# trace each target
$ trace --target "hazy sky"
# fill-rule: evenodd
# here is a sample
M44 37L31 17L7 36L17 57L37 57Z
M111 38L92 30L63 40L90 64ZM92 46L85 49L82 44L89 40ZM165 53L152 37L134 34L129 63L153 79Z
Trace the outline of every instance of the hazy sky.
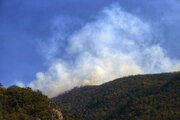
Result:
M180 0L91 0L0 0L0 82L6 87L15 84L21 86L29 86L35 89L40 89L46 94L51 97L56 95L75 86L94 84L101 84L110 80L120 77L133 74L141 74L148 73L167 72L180 70L180 33L179 35L180 27Z

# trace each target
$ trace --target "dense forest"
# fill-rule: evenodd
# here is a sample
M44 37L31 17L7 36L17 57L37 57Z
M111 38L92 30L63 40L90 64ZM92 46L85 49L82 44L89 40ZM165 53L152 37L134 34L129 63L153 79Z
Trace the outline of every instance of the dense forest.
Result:
M28 87L24 88L21 88L17 86L12 86L8 88L3 88L2 84L0 82L0 120L63 120L79 120L83 119L81 117L64 110L60 110L56 103L54 102L46 96L42 94L42 92L38 90L37 91L33 91L32 89Z
M59 105L61 109L69 111L73 113L78 114L84 118L82 119L89 120L147 120L180 120L180 72L173 73L154 74L148 75L139 75L126 77L122 78L103 84L99 86L87 86L78 88L74 88L74 89L68 92L62 94L52 99Z
M17 86L12 86L8 88L7 89L2 87L2 84L0 84L0 120L50 120L62 120L62 114L58 106L51 100L46 96L42 94L39 90L35 91L28 87L26 88L21 88Z
M70 91L62 94L54 98L50 99L46 96L42 94L40 90L34 91L30 87L22 88L16 86L12 86L8 88L4 88L0 82L0 120L65 120L122 120L176 120L180 119L180 72L176 72L174 73L153 74L149 75L139 75L126 77L122 78L103 84L99 86L86 86L78 88L77 87Z

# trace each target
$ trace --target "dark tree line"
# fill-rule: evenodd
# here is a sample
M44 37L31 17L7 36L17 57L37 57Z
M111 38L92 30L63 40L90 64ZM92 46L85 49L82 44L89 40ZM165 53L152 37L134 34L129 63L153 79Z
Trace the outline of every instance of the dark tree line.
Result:
M52 120L56 120L58 116L57 115L53 109L59 110L55 103L49 99L48 98L48 97L42 94L40 90L34 91L29 87L25 88L21 88L17 86L12 86L8 88L7 89L2 87L2 84L0 84L0 120L37 120L35 119L47 120L51 119Z
M131 76L123 78L117 79L113 81L106 83L100 86L87 86L78 88L74 88L74 89L67 93L62 94L52 99L61 107L59 108L69 111L73 113L78 114L87 120L146 120L176 120L180 119L180 72L170 73L147 75L143 75Z

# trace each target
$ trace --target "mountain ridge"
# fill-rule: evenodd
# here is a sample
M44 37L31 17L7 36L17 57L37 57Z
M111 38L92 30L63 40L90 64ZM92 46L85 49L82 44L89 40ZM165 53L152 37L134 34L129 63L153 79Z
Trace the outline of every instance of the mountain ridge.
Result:
M172 118L179 119L180 117L180 95L179 97L180 91L179 85L180 77L180 72L173 72L171 73L152 74L140 75L135 75L117 79L103 84L99 86L88 86L77 88L53 98L52 98L60 107L60 108L71 112L79 115L88 120L98 119L102 119L106 120L111 119L156 119L168 119ZM157 115L155 114L160 112L161 114Z

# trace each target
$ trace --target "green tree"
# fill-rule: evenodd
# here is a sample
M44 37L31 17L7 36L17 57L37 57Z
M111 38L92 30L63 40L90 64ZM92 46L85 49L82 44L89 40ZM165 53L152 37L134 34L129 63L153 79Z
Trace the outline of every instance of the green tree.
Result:
M4 87L3 86L0 82L0 88Z

